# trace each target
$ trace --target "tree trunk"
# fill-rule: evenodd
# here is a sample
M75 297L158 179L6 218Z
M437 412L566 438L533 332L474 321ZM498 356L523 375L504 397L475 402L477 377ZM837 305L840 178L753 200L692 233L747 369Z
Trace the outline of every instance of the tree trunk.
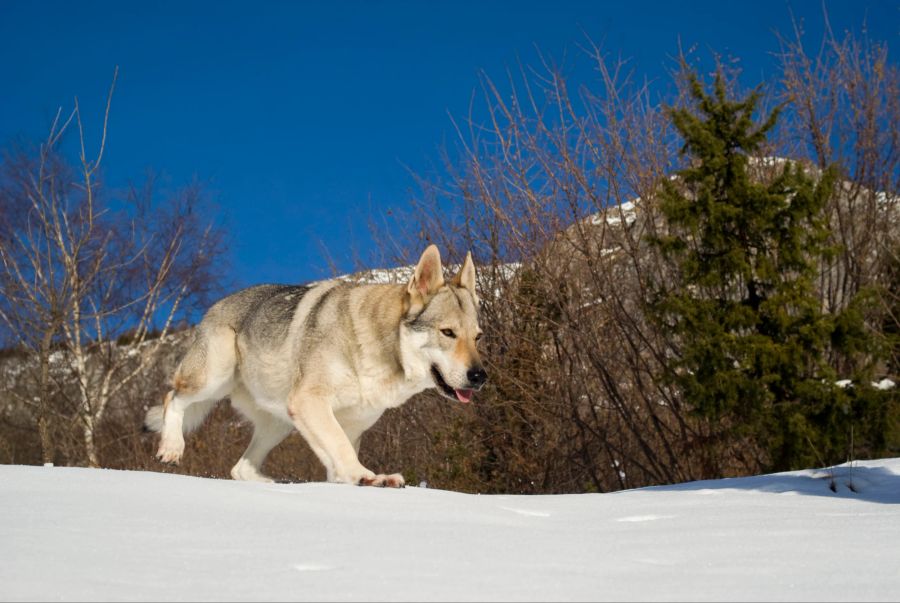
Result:
M98 468L100 465L96 448L95 437L93 425L93 422L89 418L84 425L83 437L85 446L85 451L89 466L93 468Z
M53 329L47 329L41 342L39 361L40 365L39 386L38 417L37 421L41 450L42 463L47 464L53 462L55 452L51 434L50 398L49 383L49 356L53 333Z

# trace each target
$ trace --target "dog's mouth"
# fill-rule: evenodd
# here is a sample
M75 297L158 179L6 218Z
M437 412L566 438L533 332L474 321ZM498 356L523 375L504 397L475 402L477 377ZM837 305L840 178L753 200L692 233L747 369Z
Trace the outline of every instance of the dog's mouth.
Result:
M463 403L469 403L473 397L474 390L470 389L454 388L449 385L445 380L436 365L432 365L431 372L434 382L441 393L446 397L452 399L456 399Z

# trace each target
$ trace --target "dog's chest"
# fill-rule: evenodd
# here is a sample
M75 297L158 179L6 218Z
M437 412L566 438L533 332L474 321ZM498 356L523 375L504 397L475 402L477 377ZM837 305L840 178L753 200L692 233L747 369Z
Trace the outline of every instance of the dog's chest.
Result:
M401 405L414 395L427 387L427 383L419 381L410 381L396 374L380 373L358 374L344 382L340 388L339 398L341 408L357 407L381 411Z

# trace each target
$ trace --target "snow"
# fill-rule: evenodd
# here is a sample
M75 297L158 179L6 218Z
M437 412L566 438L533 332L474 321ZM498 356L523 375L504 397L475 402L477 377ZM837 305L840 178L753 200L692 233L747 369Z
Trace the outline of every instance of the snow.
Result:
M750 165L770 168L775 167L781 167L789 161L787 158L776 156L764 156L760 157L756 156L748 156L748 164Z
M637 218L636 213L637 204L641 201L639 198L634 200L611 206L602 212L597 213L590 217L591 223L597 225L605 221L609 225L620 225L624 217L625 225L629 226L635 222Z
M877 382L873 382L872 385L874 388L882 390L888 390L894 388L897 384L889 378L884 378Z
M900 593L900 459L886 459L830 469L691 483L606 494L538 496L471 495L424 488L378 489L319 483L277 485L216 480L156 473L69 468L0 466L0 600L399 600L892 600Z
M880 380L871 382L871 386L876 389L883 390L887 390L892 389L896 386L895 382L888 378L884 378ZM836 386L842 389L846 389L853 386L852 380L848 379L843 379L835 382Z
M392 284L407 283L411 278L415 271L415 264L386 269L373 269L354 274L340 276L339 279L370 284Z

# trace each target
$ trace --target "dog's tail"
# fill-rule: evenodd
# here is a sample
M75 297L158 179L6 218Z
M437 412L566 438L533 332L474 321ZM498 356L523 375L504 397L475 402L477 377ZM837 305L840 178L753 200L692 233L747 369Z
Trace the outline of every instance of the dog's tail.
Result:
M207 416L219 401L217 400L209 400L190 404L185 410L182 424L185 435L192 432L202 424ZM143 428L145 432L161 432L163 427L165 405L162 404L151 407L146 414Z

